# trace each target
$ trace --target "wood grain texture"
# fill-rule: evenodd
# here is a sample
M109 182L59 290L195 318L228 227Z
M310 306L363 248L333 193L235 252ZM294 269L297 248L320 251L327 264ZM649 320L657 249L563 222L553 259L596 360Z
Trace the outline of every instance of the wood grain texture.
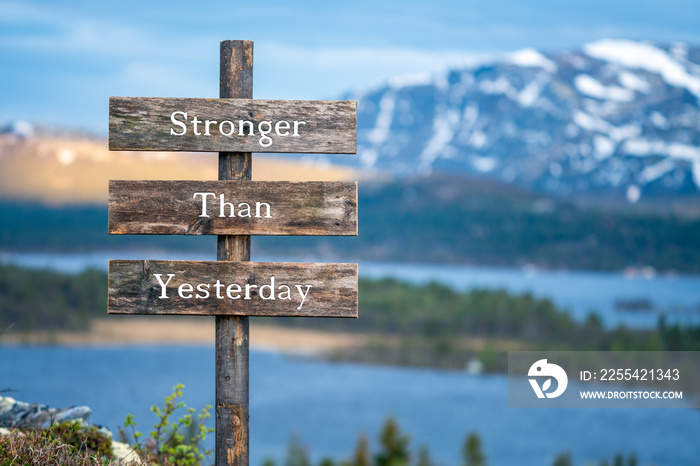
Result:
M109 234L207 235L336 235L340 236L357 235L357 182L252 182L224 181L120 181L114 180L109 182ZM222 193L226 202L234 205L234 215L240 214L239 203L250 205L250 217L230 217L231 207L224 205L224 217L220 217ZM210 217L202 217L203 197L206 197L206 213ZM214 193L214 195L199 195L195 197L194 193ZM264 205L257 206L258 202L269 205L269 209Z
M249 466L249 316L215 316L215 465ZM220 98L253 99L253 41L228 40L220 43ZM218 180L249 182L252 176L252 154L248 152L219 152ZM250 261L251 236L219 235L217 239L217 261Z
M233 315L331 317L357 317L357 264L301 263L226 262L220 261L160 261L110 260L109 265L109 286L108 313L112 314ZM196 298L198 284L210 284L209 297L201 299ZM183 294L191 298L183 298L178 293L179 286L185 283L191 284L193 289ZM239 299L233 299L227 295L227 286L236 283L242 290L231 293ZM281 299L280 288L284 284L290 288L290 299ZM221 289L221 299L217 297L214 285L218 280L226 287ZM154 274L159 274L161 282L167 283L165 290L167 298L162 298L163 287ZM249 290L249 299L244 299L246 284L257 285ZM275 287L261 289L263 285L271 285L273 275ZM306 296L303 300L297 286L302 286L301 291L306 291ZM271 297L271 293L277 293L277 299L262 299Z
M356 131L357 107L355 101L310 101L288 100L217 99L128 97L109 97L109 150L206 151L290 153L331 153L354 154L356 150ZM290 121L289 135L279 135L274 129L267 135L273 140L267 148L261 145L258 124L263 121L271 121L273 127L280 121ZM178 133L184 131L171 121L171 114L178 111L187 112L189 124L184 135L171 135L171 129ZM236 131L230 136L221 135L218 124L225 120L234 122ZM254 122L254 134L249 136L249 126L245 126L244 136L239 135L239 120ZM197 126L200 135L195 135L191 122L195 116L203 122ZM205 135L204 119L218 122L210 126L210 135ZM298 126L298 136L293 135L293 121L302 121L306 124ZM230 132L230 125L225 125L224 132ZM182 116L176 116L179 121L185 120ZM288 131L280 128L280 134Z

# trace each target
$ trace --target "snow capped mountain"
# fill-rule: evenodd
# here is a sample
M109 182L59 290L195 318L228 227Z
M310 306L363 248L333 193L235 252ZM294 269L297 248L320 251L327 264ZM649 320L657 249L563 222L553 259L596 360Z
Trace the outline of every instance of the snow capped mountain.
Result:
M443 74L399 77L374 88L350 93L346 98L358 101L358 156L355 162L361 166L390 171L400 176L446 171L491 177L540 190L562 193L618 191L634 203L641 195L668 193L695 193L700 191L700 48L681 43L668 46L626 40L606 39L585 45L580 51L542 52L530 49L516 52L495 63L470 68L452 69Z

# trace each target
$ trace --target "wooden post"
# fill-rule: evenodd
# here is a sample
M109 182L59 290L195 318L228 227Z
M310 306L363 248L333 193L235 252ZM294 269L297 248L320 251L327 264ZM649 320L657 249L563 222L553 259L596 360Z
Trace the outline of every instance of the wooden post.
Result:
M219 152L220 208L224 206L224 191L253 194L257 205L275 206L275 222L267 223L257 213L253 222L249 210L244 222L233 221L222 213L211 221L204 204L207 193L187 190L203 188L179 181L157 186L166 196L166 202L158 202L154 196L126 193L128 207L122 219L118 206L124 201L123 182L115 182L110 195L110 234L217 234L217 259L229 264L179 261L110 261L109 313L182 314L216 315L215 461L218 466L249 466L249 315L295 315L357 318L357 264L244 264L250 261L250 234L296 234L357 235L357 186L349 183L259 184L251 183L252 165L251 153L243 151L310 153L356 153L357 102L325 101L256 101L252 99L253 45L252 41L225 41L220 44L220 99L144 98L110 97L109 150L161 150ZM219 294L204 306L193 306L181 292L193 286L183 279L213 279L215 275L234 281L226 288L229 300L239 299L230 295L245 286L245 306L240 302L224 302ZM263 295L263 288L273 289L275 276L292 284L298 280L298 303L291 298L291 286L283 284L276 289L285 294L275 306L262 302L273 297ZM238 117L252 125L257 122L261 138L248 138L254 132L233 134L233 121ZM194 113L207 116L204 135L197 130L198 120ZM201 210L192 209L192 192L201 195ZM128 188L135 191L153 189L154 184L147 182ZM168 206L184 188L186 202ZM186 218L164 214L163 209L179 210ZM169 300L167 294L176 286L179 299ZM187 132L188 111L192 112L192 135ZM208 131L219 120L218 133ZM307 295L312 286L314 290L302 312ZM256 283L260 278L269 279L267 284ZM164 271L168 278L165 284L161 279ZM216 278L217 294L222 283ZM196 298L208 299L209 292Z
M216 408L215 457L216 465L241 466L248 466L249 462L249 323L248 316L216 316ZM223 41L220 45L220 98L252 98L253 52L253 41ZM251 181L252 165L251 153L231 152L219 152L219 180ZM218 236L217 251L217 261L250 261L250 236Z

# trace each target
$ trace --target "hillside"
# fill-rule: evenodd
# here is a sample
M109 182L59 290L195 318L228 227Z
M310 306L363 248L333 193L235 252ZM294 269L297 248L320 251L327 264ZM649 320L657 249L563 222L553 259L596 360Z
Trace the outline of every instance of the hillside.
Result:
M257 238L253 243L266 252L307 255L312 254L335 259L355 259L511 266L534 265L547 268L603 270L617 270L649 266L661 271L700 273L700 217L688 215L682 203L675 208L670 201L662 209L642 205L601 207L598 203L590 205L530 192L511 185L480 179L467 179L456 176L433 176L383 183L361 182L359 193L359 236L355 238Z
M687 44L666 45L622 40L600 40L576 50L517 52L491 64L449 70L442 74L393 79L381 85L349 93L346 98L358 100L358 157L256 155L252 177L259 180L322 180L359 179L359 236L355 238L254 238L254 254L350 260L407 261L606 270L652 267L660 271L700 272L700 48ZM108 179L216 179L216 159L214 154L143 152L108 152L105 140L58 136L0 135L0 251L81 251L135 249L213 250L213 238L108 236L106 200ZM369 176L381 172L383 182Z
M700 273L700 217L687 215L681 204L677 210L648 208L642 205L603 209L596 205L585 205L528 192L513 186L482 180L435 176L387 182L359 182L359 237L255 237L252 242L253 257L270 256L336 260L346 262L358 260L427 262L511 266L533 265L548 268L610 270L651 266L659 271ZM148 249L213 252L215 241L212 237L107 235L107 205L51 207L39 203L0 203L0 251L78 252L135 249Z
M0 199L37 202L58 205L67 203L106 205L108 196L107 186L110 179L199 180L217 180L217 155L208 153L162 152L109 152L105 139L95 139L80 135L60 136L53 135L21 137L10 134L0 135ZM302 156L292 159L256 154L253 169L253 180L313 180L322 181L356 179L360 176L354 168L332 166L328 161L316 162Z

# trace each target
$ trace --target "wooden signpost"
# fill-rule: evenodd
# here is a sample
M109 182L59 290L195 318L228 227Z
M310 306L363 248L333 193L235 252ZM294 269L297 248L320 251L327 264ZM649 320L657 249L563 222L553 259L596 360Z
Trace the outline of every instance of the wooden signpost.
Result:
M356 153L356 101L305 101L155 98L111 97L109 112L110 150L134 150L274 152L307 153Z
M109 111L109 150L219 151L219 181L109 181L109 234L151 234L218 235L217 262L185 261L112 260L109 265L109 314L141 314L216 315L216 434L215 464L248 466L249 408L248 366L249 352L248 316L357 317L357 264L295 263L250 263L250 235L357 235L357 182L251 182L252 152L329 153L356 153L356 102L252 100L253 43L249 41L223 41L220 50L220 99L110 97Z
M357 182L251 182L244 183L225 181L109 181L109 233L114 234L222 235L228 234L271 235L357 235Z
M233 315L331 317L357 317L357 264L233 262L111 260L109 266L109 289L108 312L114 314Z

